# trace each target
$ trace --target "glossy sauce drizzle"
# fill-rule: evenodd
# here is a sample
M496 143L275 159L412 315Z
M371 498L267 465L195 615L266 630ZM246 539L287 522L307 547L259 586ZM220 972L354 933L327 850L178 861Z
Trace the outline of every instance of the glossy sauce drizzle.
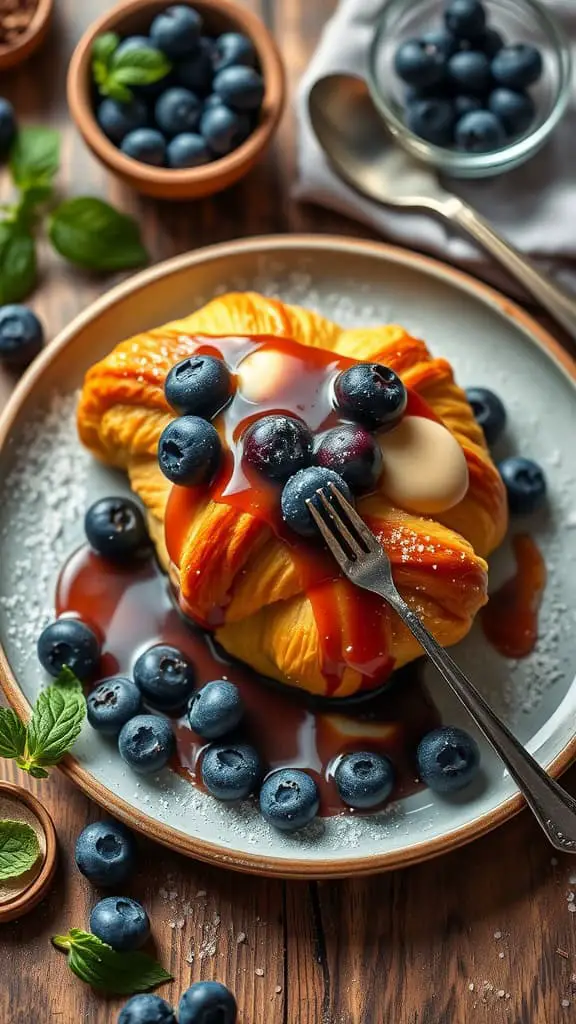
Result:
M497 651L506 657L517 659L526 657L534 650L538 637L538 615L546 583L546 568L543 558L534 541L527 535L517 535L512 540L517 572L493 594L481 614L482 627L487 638Z

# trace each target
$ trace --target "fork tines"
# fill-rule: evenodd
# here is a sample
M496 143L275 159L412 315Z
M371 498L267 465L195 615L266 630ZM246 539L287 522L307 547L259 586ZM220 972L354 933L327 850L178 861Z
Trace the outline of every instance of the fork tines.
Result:
M332 502L323 488L319 488L316 493L322 508L321 512L311 498L306 503L309 511L326 543L338 562L342 564L360 558L378 547L378 541L351 505L333 483L328 483Z

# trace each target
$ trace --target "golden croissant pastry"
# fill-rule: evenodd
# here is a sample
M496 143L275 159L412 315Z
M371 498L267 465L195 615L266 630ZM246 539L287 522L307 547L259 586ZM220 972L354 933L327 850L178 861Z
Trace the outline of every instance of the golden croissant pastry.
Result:
M171 571L183 609L196 621L213 629L223 647L262 674L319 695L346 697L384 682L391 672L422 653L412 635L384 603L341 578L334 564L317 575L309 574L306 550L286 542L260 516L213 492L210 486L174 489L157 466L157 447L161 432L174 417L162 389L169 369L198 348L198 337L218 339L224 356L236 337L268 336L272 347L274 339L286 339L356 361L382 363L399 373L413 399L429 412L405 417L402 428L382 437L385 470L375 492L359 499L356 506L383 543L391 559L398 589L444 647L455 643L467 634L477 611L487 601L487 568L484 558L501 542L508 521L503 485L462 390L455 383L449 362L431 356L424 344L397 325L345 330L314 312L249 292L221 296L190 316L125 340L87 372L79 404L78 423L81 440L100 460L128 471L131 486L148 508L150 527L161 560ZM403 449L405 428L422 429L428 449ZM417 488L439 484L447 491L425 503ZM269 377L265 364L255 367L252 376L257 393ZM450 461L458 480L448 498ZM224 435L218 418L214 425Z

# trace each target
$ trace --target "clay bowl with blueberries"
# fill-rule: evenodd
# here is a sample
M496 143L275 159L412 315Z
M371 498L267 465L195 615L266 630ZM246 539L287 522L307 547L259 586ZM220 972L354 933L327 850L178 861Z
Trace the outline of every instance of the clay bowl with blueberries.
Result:
M80 40L69 66L67 90L70 113L91 151L113 173L140 192L163 199L183 200L208 196L229 187L249 171L270 143L284 107L285 85L282 61L272 38L256 14L230 0L200 0L196 2L171 4L163 0L126 0L97 20Z

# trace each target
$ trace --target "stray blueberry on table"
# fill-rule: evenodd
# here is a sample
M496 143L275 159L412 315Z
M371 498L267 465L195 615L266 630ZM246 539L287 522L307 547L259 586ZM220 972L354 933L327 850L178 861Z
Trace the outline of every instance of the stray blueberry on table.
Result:
M384 802L391 794L394 784L394 770L389 757L372 752L354 752L345 754L339 759L334 772L334 780L342 801L350 807L361 809L368 809Z
M199 416L185 415L171 422L164 430L160 437L158 445L158 460L161 471L172 483L184 486L192 486L207 481L213 477L220 463L221 451L221 443L218 433L212 424Z
M245 66L230 66L217 73L213 82L213 91L220 96L223 102L233 110L240 112L249 112L256 111L261 105L264 95L264 83L261 75L254 68Z
M480 753L476 741L465 731L456 727L445 726L434 730L423 737L417 749L417 762L420 779L434 792L446 794L463 789L477 776L480 760Z
M482 36L486 23L486 15L485 10L480 0L451 0L445 10L445 21L447 29L460 39L471 40Z
M206 788L211 795L222 801L232 801L245 798L251 794L258 784L262 772L260 760L255 749L247 744L241 743L232 745L214 744L208 747L204 753L201 768L202 780Z
M509 508L512 514L525 515L533 513L544 504L547 492L546 478L542 469L534 460L520 456L512 456L498 463L498 469L506 488Z
M178 710L185 705L192 692L195 682L195 674L193 665L183 652L173 646L166 644L156 644L144 651L137 659L133 668L134 681L146 702L156 709L167 711Z
M504 87L499 87L490 94L488 102L489 110L499 118L508 136L516 136L526 132L535 119L536 109L534 101L528 93L509 89Z
M251 127L249 118L244 114L237 113L227 107L218 95L215 100L210 96L204 108L200 123L200 132L204 138L210 150L217 156L224 156L231 152L247 139L250 133Z
M126 764L136 772L142 774L148 774L156 772L165 767L174 752L175 746L175 738L170 724L166 719L153 715L137 715L123 726L119 736L119 752Z
M220 35L215 41L212 51L212 60L214 71L218 72L230 66L247 66L254 67L256 63L256 53L253 43L246 35L236 32L227 32Z
M504 128L500 119L490 111L484 110L478 110L465 115L457 122L455 130L455 140L458 147L463 150L473 153L481 153L493 151L504 145L506 138Z
M435 43L429 43L423 38L421 39L410 39L404 42L397 50L394 59L394 68L401 79L409 85L422 89L437 85L445 78L446 70L446 51Z
M227 403L232 393L233 387L231 375L224 360L207 354L190 355L176 364L170 370L165 381L165 396L171 407L180 415L192 415L211 420Z
M279 414L275 414L263 417L253 422L246 432L243 439L243 461L254 469L261 475L273 481L284 482L296 472L310 464L312 449L312 437L305 424L295 418Z
M213 981L201 981L196 983L183 993L178 1006L178 1018L179 1024L236 1024L237 1016L237 1005L233 994L221 983Z
M188 709L188 719L191 728L202 737L208 739L217 739L227 734L238 726L244 715L244 705L237 686L227 680L215 680L206 684L191 697Z
M185 132L176 136L168 144L166 156L168 166L174 169L182 169L201 166L207 164L213 159L206 142L202 136L196 133Z
M337 472L353 490L368 490L374 488L382 470L382 454L381 449L374 435L358 424L350 423L343 423L320 436L314 450L314 460L317 465Z
M304 827L312 821L319 811L319 794L317 785L309 774L298 769L287 768L274 771L265 779L260 792L260 810L265 821L281 831L294 832Z
M91 932L114 949L120 952L129 952L140 948L148 940L150 933L150 922L146 912L140 903L133 899L126 897L106 897L95 905L90 915L90 928Z
M201 101L196 94L183 87L175 87L168 89L159 96L154 109L154 116L157 125L166 136L172 137L185 132L194 132L199 124L202 107Z
M150 35L152 42L170 58L176 59L194 53L199 45L202 26L202 19L199 13L189 5L172 5L155 17L150 28Z
M56 620L47 626L41 633L37 643L38 658L43 668L53 677L57 677L64 667L68 668L83 682L94 675L98 668L100 660L100 642L91 628L79 619L65 617Z
M100 682L87 698L87 719L92 728L104 735L114 736L119 734L124 724L140 712L141 708L142 696L139 689L131 679L121 676L114 676Z
M503 432L506 424L506 410L500 398L493 392L486 388L474 387L466 390L466 397L472 409L475 418L478 424L483 430L487 445L494 445Z
M92 823L85 827L78 837L75 848L75 859L78 869L92 884L104 887L115 887L127 883L134 874L136 863L136 845L132 833L120 823L112 820L100 820Z
M30 309L21 305L11 304L0 307L0 363L11 369L20 370L29 364L40 352L44 343L44 331L38 318Z
M153 994L146 993L133 996L124 1006L118 1018L118 1024L176 1024L176 1019L172 1007L162 998Z
M511 89L523 89L535 83L541 77L543 69L543 62L541 52L531 45L521 43L503 47L496 55L492 61L491 67L492 75L498 84Z
M99 104L96 115L97 120L105 135L118 146L129 132L146 126L148 119L148 111L142 99L134 98L129 102L124 103L107 97Z
M317 528L308 508L307 501L312 501L316 507L320 507L317 492L322 487L329 501L334 500L328 485L333 484L348 501L353 502L352 494L348 485L340 475L332 470L322 467L312 466L299 471L289 479L283 489L281 497L281 510L283 520L296 532L303 536L317 536Z
M406 388L399 376L390 368L378 363L359 363L338 374L334 386L334 393L337 405L346 415L372 429L391 426L398 422L405 410L407 402L407 393Z
M0 157L4 157L8 152L16 136L17 128L14 109L11 103L3 97L0 97Z
M165 165L166 147L166 142L161 132L151 128L140 128L129 132L124 138L120 146L121 151L127 156L138 161L155 166L161 166Z
M96 552L109 560L123 562L128 561L150 550L150 542L142 510L134 501L128 498L111 496L97 500L86 512L84 525L86 536L90 545Z

